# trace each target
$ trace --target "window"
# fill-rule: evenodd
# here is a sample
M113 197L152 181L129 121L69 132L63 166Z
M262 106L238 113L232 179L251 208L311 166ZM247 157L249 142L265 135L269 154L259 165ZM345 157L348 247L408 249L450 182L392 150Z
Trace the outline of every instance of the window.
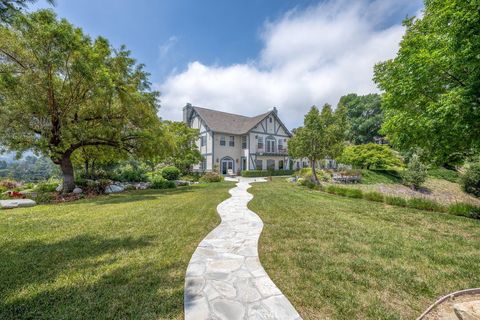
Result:
M279 160L278 165L278 169L280 170L284 170L284 162L283 160Z
M247 136L242 136L242 149L247 149Z
M278 147L279 151L283 151L283 139L279 139L278 142Z
M257 148L259 149L263 149L264 146L263 141L263 137L258 137L258 144Z
M256 160L255 163L255 169L258 170L263 170L263 161L261 160Z
M267 170L273 171L274 169L275 171L275 161L271 159L268 159L267 162Z
M203 173L207 168L207 162L205 158L204 158L201 163L200 168L200 169Z
M229 145L230 147L234 147L234 143L235 145L234 140L235 137L234 136L230 136L229 139Z
M220 138L220 144L221 146L225 146L226 144L225 136L223 135L221 135Z
M200 139L200 143L201 147L205 146L206 144L206 136L201 136Z
M272 122L272 118L270 116L269 121L271 124Z
M275 146L276 142L274 138L272 137L268 137L266 140L266 152L270 153L274 153L275 151Z

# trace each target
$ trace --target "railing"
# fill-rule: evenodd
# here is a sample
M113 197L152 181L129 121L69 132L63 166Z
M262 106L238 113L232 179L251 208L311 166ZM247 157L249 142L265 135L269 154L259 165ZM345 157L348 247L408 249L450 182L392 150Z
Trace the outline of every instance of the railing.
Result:
M276 154L287 155L288 153L288 149L286 148L278 148L268 149L268 150L265 148L257 148L257 153L266 154Z

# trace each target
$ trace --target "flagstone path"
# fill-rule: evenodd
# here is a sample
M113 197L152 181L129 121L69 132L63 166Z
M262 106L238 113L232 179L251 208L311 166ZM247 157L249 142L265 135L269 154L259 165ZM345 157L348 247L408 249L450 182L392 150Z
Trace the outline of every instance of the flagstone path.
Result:
M229 190L231 197L218 205L217 210L222 220L221 224L212 231L201 242L192 256L186 273L184 302L185 320L218 319L302 319L291 304L271 280L261 265L258 256L258 240L263 227L263 222L256 214L247 208L247 204L253 197L247 190L252 182L266 181L262 179L240 178L237 186Z

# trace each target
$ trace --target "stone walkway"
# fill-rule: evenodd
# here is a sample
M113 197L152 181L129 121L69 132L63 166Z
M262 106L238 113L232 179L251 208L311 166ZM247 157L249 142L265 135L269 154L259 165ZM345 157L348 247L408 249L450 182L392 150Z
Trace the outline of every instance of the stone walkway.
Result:
M218 205L217 210L222 220L221 224L210 233L198 246L191 259L186 274L184 304L186 320L217 319L302 319L288 300L275 285L260 264L257 247L259 237L263 227L262 220L253 212L247 208L247 204L253 197L247 190L252 182L265 181L261 179L240 178L237 186L229 191L231 197Z

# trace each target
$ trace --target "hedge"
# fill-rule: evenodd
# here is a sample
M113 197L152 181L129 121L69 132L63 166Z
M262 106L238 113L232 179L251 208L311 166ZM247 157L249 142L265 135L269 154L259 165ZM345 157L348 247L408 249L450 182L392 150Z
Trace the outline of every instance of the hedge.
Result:
M244 177L260 177L277 176L292 175L294 172L294 170L277 170L273 171L265 170L243 170L245 171L241 171L241 176Z

